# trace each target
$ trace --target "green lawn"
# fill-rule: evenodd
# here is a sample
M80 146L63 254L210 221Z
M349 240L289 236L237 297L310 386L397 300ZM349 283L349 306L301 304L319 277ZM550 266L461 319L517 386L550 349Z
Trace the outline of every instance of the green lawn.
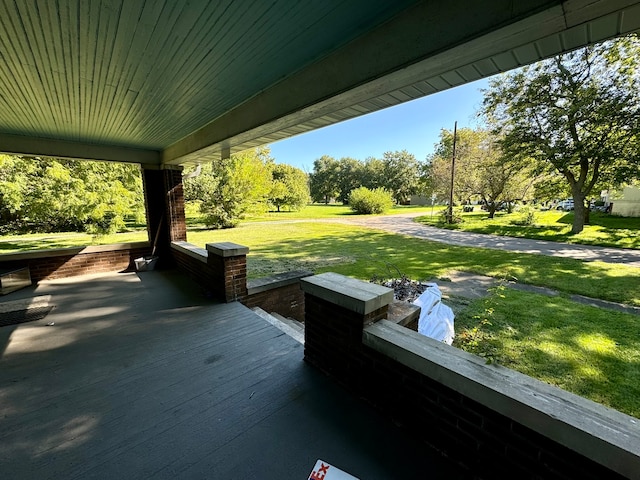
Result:
M528 226L518 225L524 214L517 212L510 214L497 211L495 219L489 219L487 212L480 211L478 206L475 212L461 213L462 223L448 225L441 223L438 216L424 216L416 219L423 223L445 228L481 233L581 244L640 249L640 218L619 217L596 212L591 213L590 225L586 225L582 233L575 235L571 234L571 227L573 220L573 212L549 211L542 211L536 212L535 224Z
M550 297L507 289L496 291L493 297L474 301L455 318L456 339L454 345L521 372L628 414L640 418L640 317L582 305L560 297Z
M191 212L188 240L201 247L210 242L231 241L251 247L248 259L249 276L254 278L288 270L304 268L317 272L333 271L365 280L375 277L396 277L402 274L418 280L441 279L454 270L473 272L552 288L563 293L557 298L509 290L499 291L491 297L473 302L456 318L457 346L527 374L640 418L640 317L606 311L577 304L565 298L572 293L640 306L640 277L638 269L625 266L449 245L336 223L305 221L305 214L328 219L352 214L344 206L311 206L300 212L285 212L255 219L230 230L205 230ZM0 252L146 240L146 231L138 231L95 239L85 234L47 234L0 237ZM548 211L546 217L566 227L568 216ZM622 220L610 218L600 220L605 229L620 230L613 222ZM503 226L508 227L511 220L505 215L500 215ZM268 220L293 219L291 223L276 223ZM430 207L415 210L430 214ZM637 235L638 226L628 229ZM411 211L400 207L396 212Z
M389 277L405 274L415 279L426 279L444 276L451 270L474 272L501 278L515 278L520 282L549 287L567 293L573 293L640 306L640 276L636 268L599 262L584 262L576 260L475 248L454 246L362 228L339 224L306 222L283 224L245 224L230 230L189 231L187 239L200 247L210 242L231 241L250 247L248 262L249 275L254 278L277 272L300 268L305 268L320 272L329 270L367 280L374 276Z
M340 204L311 204L300 210L294 211L284 210L280 212L273 211L258 215L249 216L241 221L241 224L254 222L275 221L300 220L339 218L347 216L359 216L347 206ZM199 212L197 203L192 203L186 206L186 211L188 227L194 229L198 228L203 229L205 228L203 217ZM414 212L418 213L431 214L431 207L411 205L405 206L401 205L397 205L385 214L391 215ZM439 207L434 210L437 211Z

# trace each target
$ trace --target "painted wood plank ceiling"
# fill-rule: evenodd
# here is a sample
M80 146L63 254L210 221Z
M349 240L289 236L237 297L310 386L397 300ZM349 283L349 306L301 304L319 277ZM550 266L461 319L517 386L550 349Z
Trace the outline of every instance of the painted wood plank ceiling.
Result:
M384 21L406 5L407 1L353 0L346 2L277 0L273 1L145 0L1 0L0 8L0 132L12 134L160 150L188 134L281 79Z
M165 164L179 164L199 162L292 136L463 84L588 44L640 29L640 0L487 0L483 2L421 0L0 0L0 152Z

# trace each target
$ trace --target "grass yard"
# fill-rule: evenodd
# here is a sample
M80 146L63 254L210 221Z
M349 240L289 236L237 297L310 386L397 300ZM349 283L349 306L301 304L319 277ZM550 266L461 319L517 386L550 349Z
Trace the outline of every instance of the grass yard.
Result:
M475 212L461 213L462 222L457 224L449 225L441 223L439 216L424 216L417 218L419 222L444 228L481 233L581 244L606 246L611 247L640 249L640 218L619 217L597 212L591 212L591 224L586 226L580 234L575 235L571 234L571 227L573 220L573 213L553 210L547 211L539 211L535 213L535 223L531 225L520 225L524 213L516 212L509 214L498 211L494 219L489 219L487 212L479 210L478 206Z
M549 297L536 294L498 288L492 297L474 301L456 317L455 326L457 336L453 345L498 363L633 416L640 417L640 317L582 305L560 297Z
M640 306L640 276L636 268L598 262L583 262L576 260L476 248L454 246L346 225L321 222L298 222L289 224L249 223L230 230L188 231L189 242L203 247L208 242L232 241L250 247L248 259L249 276L253 278L265 276L271 273L304 268L317 272L332 271L367 280L373 277L395 277L404 274L414 279L427 279L445 276L451 270L473 272L500 278L515 278L519 282L549 287L568 294L578 294Z
M146 228L143 229L124 233L119 233L111 235L93 236L91 234L74 232L54 233L43 233L0 236L0 254L23 251L49 249L54 249L75 247L91 245L105 245L119 243L139 242L148 240Z
M271 211L263 214L250 216L241 221L241 225L253 222L299 220L323 219L334 218L339 218L347 216L359 216L347 206L340 204L311 204L300 210L296 211L290 211L284 210L280 212ZM204 220L199 211L199 205L195 202L186 205L186 209L187 223L189 228L205 228ZM419 213L430 214L431 207L412 205L396 205L385 214ZM437 212L439 207L435 207Z

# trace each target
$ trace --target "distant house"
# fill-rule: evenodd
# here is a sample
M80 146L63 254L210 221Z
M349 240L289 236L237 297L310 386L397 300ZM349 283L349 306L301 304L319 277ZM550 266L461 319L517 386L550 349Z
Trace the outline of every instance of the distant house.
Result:
M424 196L420 195L411 195L410 200L410 205L420 205L424 206L427 205L432 205L433 201L432 201L431 197Z
M624 187L622 199L617 199L613 200L612 214L628 217L640 217L640 188L636 187Z

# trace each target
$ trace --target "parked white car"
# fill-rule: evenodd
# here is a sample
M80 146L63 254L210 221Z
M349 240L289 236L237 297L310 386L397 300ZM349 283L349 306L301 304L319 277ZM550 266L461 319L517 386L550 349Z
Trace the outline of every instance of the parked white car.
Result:
M558 210L565 211L573 211L574 209L574 200L572 199L568 199L566 200L560 201L556 206L557 211Z

